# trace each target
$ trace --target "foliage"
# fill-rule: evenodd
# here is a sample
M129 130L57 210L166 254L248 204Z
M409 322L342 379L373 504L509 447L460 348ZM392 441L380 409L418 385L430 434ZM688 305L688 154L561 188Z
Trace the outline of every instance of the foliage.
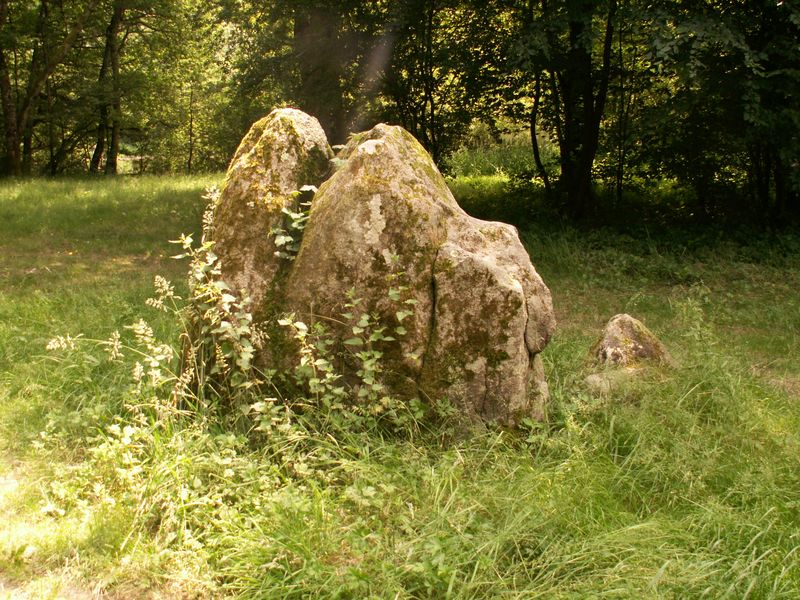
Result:
M308 219L312 199L317 190L315 186L303 186L300 190L294 193L294 199L298 206L294 210L284 206L281 211L285 218L285 226L273 228L270 232L277 250L274 255L287 260L293 260L299 251L303 233Z
M174 403L171 388L180 371L157 367L170 380L158 389L147 375L138 390L130 370L138 359L147 374L152 365L133 354L138 335L153 358L164 340L178 340L180 325L158 302L191 295L186 284L163 285L151 304L150 328L124 329L137 321L155 274L167 272L177 281L183 269L166 257L174 230L199 231L202 209L196 199L208 181L144 178L130 181L0 182L0 207L9 229L0 241L6 260L0 268L0 482L0 563L5 577L39 598L94 589L127 597L390 597L591 596L602 588L627 599L645 596L794 598L800 589L796 557L798 506L798 340L800 240L790 233L761 236L680 227L628 233L579 230L543 219L522 234L537 268L554 293L560 331L543 354L552 396L548 419L517 432L490 429L466 439L409 411L399 431L359 411L325 410L306 373L294 407L271 386L241 403L235 421L209 404L184 415ZM594 396L584 387L585 353L608 315L631 311L661 336L680 365L673 371L656 370L606 396ZM367 343L380 326L353 295L342 319L362 342L343 349L354 365L380 347ZM342 357L310 325L303 336L312 356L334 366ZM47 339L72 333L77 349L46 353ZM107 343L95 348L74 332L96 330ZM116 329L124 362L110 360ZM392 293L403 302L400 278ZM328 367L315 365L321 382ZM74 239L75 220L85 223ZM398 337L389 327L377 335ZM132 217L120 225L120 210Z
M526 129L531 143L527 178L544 187L551 208L589 222L644 181L673 180L694 196L690 212L702 223L736 216L741 205L752 204L764 226L795 224L800 210L800 169L797 164L800 118L792 100L798 93L798 10L795 3L753 0L723 5L705 0L680 3L639 1L417 0L403 3L313 2L309 0L229 1L88 0L66 4L40 0L26 3L0 2L0 107L4 123L2 173L94 173L197 172L223 168L250 124L274 107L292 104L317 117L334 145L381 120L401 124L420 140L443 168L456 164L475 124L488 130L495 141L507 126Z

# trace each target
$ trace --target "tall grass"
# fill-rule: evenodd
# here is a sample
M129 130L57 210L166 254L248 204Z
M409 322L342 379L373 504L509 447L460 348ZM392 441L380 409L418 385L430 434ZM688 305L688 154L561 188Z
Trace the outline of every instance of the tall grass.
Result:
M553 395L547 419L516 432L492 429L463 440L443 423L409 435L354 431L323 435L298 423L287 435L269 435L234 427L214 412L160 415L137 405L129 364L109 363L103 350L81 345L75 352L48 355L43 347L54 334L101 338L146 314L162 337L177 339L176 323L143 307L154 273L178 273L165 240L199 228L201 188L211 180L151 178L125 181L18 182L0 187L4 256L0 284L0 476L19 483L0 497L0 573L30 593L99 588L127 597L356 598L687 598L796 598L800 593L800 447L800 405L792 384L800 379L800 305L797 296L800 253L794 236L741 243L727 239L687 244L680 236L639 238L541 223L523 234L534 262L553 292L560 330L543 355ZM620 311L630 311L659 333L679 363L675 369L653 369L601 396L586 387L588 349L606 319Z

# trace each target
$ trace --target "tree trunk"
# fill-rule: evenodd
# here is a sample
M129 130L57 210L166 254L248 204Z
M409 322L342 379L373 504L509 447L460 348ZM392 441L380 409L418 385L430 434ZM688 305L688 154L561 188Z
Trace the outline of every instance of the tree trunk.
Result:
M775 198L773 210L773 221L776 226L786 226L789 215L789 196L790 192L789 187L785 173L784 166L780 156L776 155L772 163L775 194Z
M623 28L620 24L618 28L618 42L619 78L617 128L617 162L615 172L615 179L616 199L618 206L622 203L626 153L627 123L628 114L625 97L626 90L625 85L624 50L624 35Z
M26 176L31 174L32 170L33 156L33 122L28 125L23 133L22 146L22 156L21 173Z
M0 46L0 104L2 105L3 119L4 156L0 169L0 174L16 175L21 173L21 162L19 152L19 143L17 123L17 108L14 96L9 66L7 61L5 48ZM5 27L8 16L8 0L0 0L0 27Z
M591 200L591 171L586 172L586 156L588 149L585 144L592 117L592 104L593 90L591 49L586 44L587 29L591 29L591 14L587 17L581 0L574 0L568 3L569 17L569 48L563 70L558 75L564 119L563 141L560 148L561 173L560 180L562 188L566 193L568 210L574 218L579 219L583 217Z
M599 144L599 132L608 91L613 35L613 23L617 9L617 0L609 0L603 49L603 61L598 75L593 73L591 47L587 42L591 37L593 3L586 0L567 0L567 12L569 23L569 47L562 70L556 73L556 78L563 118L563 131L560 141L561 174L559 184L566 195L568 212L576 219L581 219L594 207L595 199L592 187L592 168Z
M542 162L540 152L537 130L537 126L538 114L541 96L541 74L537 74L535 85L534 101L530 116L530 133L533 152L535 163L540 176L542 178L547 196L552 198L552 190L548 174Z
M105 175L116 175L118 171L118 159L121 129L121 94L119 77L120 73L120 53L119 34L124 15L125 7L122 0L117 0L114 4L112 18L107 31L106 45L109 51L112 85L110 120L110 136L105 169Z
M748 152L750 165L748 170L751 174L753 193L759 206L759 211L765 221L769 221L772 217L771 196L771 187L772 169L770 152L768 148L759 143L751 144Z
M107 106L104 103L99 109L100 116L97 128L96 144L91 159L88 173L95 174L100 172L100 167L105 150L105 146L107 134L108 114Z
M294 17L294 51L298 66L299 86L296 99L301 103L301 108L319 120L331 144L337 144L345 141L346 129L344 110L344 101L341 80L345 63L338 33L341 28L341 19L337 13L337 8L321 4L301 9L296 9Z
M93 174L99 173L102 160L105 150L108 126L108 97L109 99L107 76L108 69L111 61L111 48L110 39L113 37L112 32L112 24L110 23L106 30L106 35L104 53L98 77L98 85L99 97L98 105L99 117L97 129L96 145L90 163L89 172Z
M187 174L191 175L193 168L194 142L194 81L190 81L189 111L188 145Z

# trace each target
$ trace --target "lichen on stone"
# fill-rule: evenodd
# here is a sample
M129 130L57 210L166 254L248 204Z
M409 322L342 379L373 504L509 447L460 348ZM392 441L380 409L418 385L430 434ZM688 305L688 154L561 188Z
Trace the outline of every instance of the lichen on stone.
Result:
M550 292L535 270L513 226L475 220L460 208L426 150L404 129L383 124L353 137L335 158L335 170L330 169L332 153L315 121L298 111L283 109L258 122L244 139L230 167L218 212L218 245L225 276L233 287L246 289L262 315L291 311L306 322L323 319L340 339L351 335L341 323L342 308L351 289L362 302L363 309L389 324L396 320L397 306L387 293L392 281L402 278L405 298L413 303L413 312L402 324L408 332L386 351L388 378L396 384L392 391L402 397L419 396L432 401L445 400L459 408L467 421L493 421L512 426L525 417L541 417L548 390L539 354L551 338L555 325ZM276 262L266 233L278 221L292 191L307 183L318 185L298 254L289 265Z
M672 364L673 360L663 344L642 322L627 314L618 314L611 318L605 327L601 337L591 348L590 353L594 360L600 364L624 366L635 366L640 363L645 362L668 365Z

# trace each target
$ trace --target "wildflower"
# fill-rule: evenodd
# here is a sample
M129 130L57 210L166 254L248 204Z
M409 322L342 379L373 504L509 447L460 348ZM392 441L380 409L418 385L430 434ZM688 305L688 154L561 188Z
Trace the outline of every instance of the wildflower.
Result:
M46 348L48 351L65 350L75 350L75 343L78 338L82 337L82 333L74 338L69 335L65 336L57 336L48 341Z
M213 230L213 219L215 210L219 202L220 196L220 190L215 186L210 186L203 197L205 199L209 202L204 212L202 219L203 241L209 240L212 236Z
M225 354L219 344L215 344L215 355L216 361L220 369L223 373L229 371L229 365L226 358Z
M165 304L165 300L172 299L180 299L175 295L173 286L165 277L158 275L154 279L155 297L146 299L146 304L158 310L167 310Z
M118 331L114 331L108 341L105 349L109 356L109 361L119 361L123 356L121 349L121 342L120 335Z
M157 310L167 310L164 304L163 299L156 297L155 298L151 297L146 299L145 304Z
M138 322L125 327L132 330L138 342L146 346L151 345L154 339L153 329L141 318Z
M161 370L156 368L151 368L148 372L150 379L150 383L154 386L159 385L163 380L163 376Z
M207 200L212 204L216 204L218 201L221 193L219 189L215 184L206 188L205 193L202 197Z

